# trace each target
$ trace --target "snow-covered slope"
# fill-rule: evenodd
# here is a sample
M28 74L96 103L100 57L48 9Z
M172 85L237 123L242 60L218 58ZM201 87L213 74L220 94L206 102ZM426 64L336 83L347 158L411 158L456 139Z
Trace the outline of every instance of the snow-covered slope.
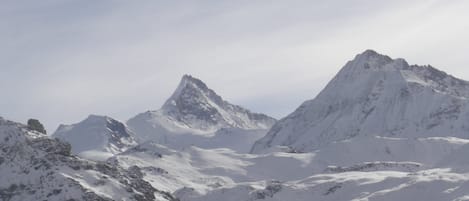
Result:
M328 174L319 174L301 180L285 182L279 181L266 181L246 183L230 187L217 189L207 194L201 195L191 189L182 189L175 194L182 201L254 201L258 200L267 201L308 201L312 200L331 201L412 201L418 200L433 201L464 201L469 200L469 175L453 173L450 169L431 169L414 172L383 171L365 172L348 172Z
M469 140L450 137L412 138L394 138L371 136L365 136L332 143L319 150L309 153L292 153L278 152L261 155L240 154L228 149L202 149L195 147L190 147L183 150L176 151L155 143L145 143L109 159L110 163L124 167L139 166L145 175L144 179L152 184L156 188L175 193L178 198L189 201L196 200L254 200L263 198L269 200L299 200L306 201L312 199L307 195L313 195L319 200L354 200L361 195L373 197L377 200L395 200L396 192L415 193L413 199L408 198L403 200L422 200L421 191L449 187L432 193L439 193L469 181L467 161L463 153L468 154ZM462 192L448 192L445 197L459 197ZM386 199L378 196L381 191L389 191ZM340 193L341 199L334 192L340 189L348 189ZM401 185L409 186L410 190L405 188L394 188ZM451 171L455 166L460 168ZM329 190L334 187L338 189Z
M96 160L104 160L113 155L122 152L131 147L138 145L134 139L135 134L126 127L126 125L112 118L105 116L90 115L88 118L76 124L70 125L61 125L53 135L53 137L58 138L71 144L72 146L72 153L77 154L83 157Z
M122 200L148 201L152 200L165 201L177 201L170 194L154 188L147 182L142 179L143 175L139 167L131 167L127 170L104 163L93 162L71 155L70 150L70 145L37 132L28 130L27 126L0 118L0 200L11 201L40 200L56 201L71 200L99 201Z
M263 132L274 124L276 120L263 114L254 113L237 105L234 105L224 100L200 80L188 75L185 75L174 93L165 103L162 108L156 111L149 111L138 115L127 122L128 126L137 134L139 142L144 142L150 140L176 148L185 147L191 144L199 145L204 148L204 143L197 143L200 141L214 141L212 138L219 134L226 134L220 129L231 130L237 130L228 132L233 133L243 133L240 131L247 131L248 133L255 134L257 139L263 136ZM244 143L252 144L255 140L253 137L248 137L252 141ZM231 141L226 138L225 142ZM222 143L220 147L224 147Z
M367 50L350 61L345 66L316 98L305 102L294 112L281 120L274 125L265 137L256 142L252 149L252 153L260 153L268 151L276 146L288 146L294 151L302 152L315 150L334 141L347 139L361 135L375 135L399 137L416 137L449 136L464 138L469 138L469 110L468 106L469 90L469 83L449 75L430 66L424 66L408 65L404 59L392 59L387 56L381 55L371 50Z

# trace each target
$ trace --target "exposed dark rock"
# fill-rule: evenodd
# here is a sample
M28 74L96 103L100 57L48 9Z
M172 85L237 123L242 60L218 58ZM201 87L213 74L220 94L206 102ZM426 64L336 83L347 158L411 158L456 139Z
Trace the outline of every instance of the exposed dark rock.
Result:
M47 133L44 127L40 122L39 120L35 119L29 119L27 123L29 129L45 134L47 134Z

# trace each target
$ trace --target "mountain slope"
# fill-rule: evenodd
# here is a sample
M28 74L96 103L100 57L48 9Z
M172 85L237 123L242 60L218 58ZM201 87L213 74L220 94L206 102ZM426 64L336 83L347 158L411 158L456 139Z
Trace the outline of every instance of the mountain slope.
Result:
M135 134L131 131L122 123L109 117L105 116L90 115L88 118L76 124L70 125L61 125L53 135L53 137L60 139L69 143L72 145L72 153L77 154L83 157L98 160L103 160L115 154L120 153L131 147L135 146L137 144L134 138Z
M304 102L296 111L276 123L265 137L256 142L251 151L255 153L262 153L279 146L288 146L293 151L301 152L314 150L335 141L348 139L361 135L372 135L406 137L450 136L464 138L469 138L469 110L467 106L469 102L469 83L451 76L430 66L424 66L408 65L404 59L392 59L387 56L381 55L371 50L368 50L356 56L354 60L348 62L325 88L315 99Z
M312 200L331 201L347 200L356 201L413 201L417 200L434 201L450 200L455 201L463 201L468 200L469 177L465 174L457 174L450 171L450 169L431 169L411 173L407 172L387 171L361 172L347 172L328 174L319 174L300 180L284 182L280 181L257 182L245 183L239 185L217 189L207 194L199 194L191 189L182 189L175 193L181 201L217 201L221 200L228 201L286 201L308 201Z
M193 143L199 145L196 141L205 141L218 133L222 129L233 129L251 131L259 131L268 129L274 124L276 120L263 114L254 113L237 105L234 105L224 100L200 80L188 75L184 75L179 85L171 97L165 103L162 108L156 111L149 111L138 115L127 122L129 126L137 135L140 142L151 140L170 146L179 147L184 147L188 145L186 142Z
M383 197L391 198L400 192L406 193L407 189L392 189L399 185L409 185L413 200L422 200L419 189L433 189L434 185L440 187L455 188L462 183L468 183L468 160L464 159L469 146L469 140L450 137L415 138L395 138L368 136L364 136L343 141L332 143L312 153L288 153L280 152L258 155L236 153L228 149L203 149L192 147L176 151L155 143L146 143L128 150L109 159L110 163L127 168L131 166L138 166L144 174L144 179L153 185L153 187L174 193L179 199L188 201L197 200L261 200L310 200L312 194L323 198L317 200L352 200L358 197L357 192L368 192L371 197L385 190L396 191ZM447 192L445 197L459 197L463 192ZM333 186L342 186L337 188L337 194L331 192L325 195ZM343 199L337 199L336 195L341 195ZM375 200L380 200L380 196L375 196ZM431 193L443 193L442 190Z
M70 150L70 145L55 139L50 139L44 134L29 130L27 126L0 118L0 200L11 201L36 200L48 200L52 201L73 200L98 201L117 200L127 200L144 201L148 200L169 201L176 201L170 194L154 188L142 179L142 174L140 168L132 167L127 170L104 163L93 162L71 155Z

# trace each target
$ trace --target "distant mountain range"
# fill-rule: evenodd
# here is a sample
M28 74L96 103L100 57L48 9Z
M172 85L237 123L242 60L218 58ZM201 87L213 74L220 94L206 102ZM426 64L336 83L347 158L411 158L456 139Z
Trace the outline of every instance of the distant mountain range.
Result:
M366 50L347 63L320 93L314 99L306 101L292 113L278 121L264 114L255 113L226 101L200 80L189 75L184 75L176 90L160 109L139 114L124 123L107 116L91 115L81 122L71 125L61 125L53 135L55 139L31 130L27 126L0 118L0 199L9 201L32 200L90 200L227 201L308 201L312 200L333 201L343 200L366 201L376 200L433 201L449 200L458 201L469 200L469 82L454 77L431 66L410 65L403 59L394 59L371 50Z

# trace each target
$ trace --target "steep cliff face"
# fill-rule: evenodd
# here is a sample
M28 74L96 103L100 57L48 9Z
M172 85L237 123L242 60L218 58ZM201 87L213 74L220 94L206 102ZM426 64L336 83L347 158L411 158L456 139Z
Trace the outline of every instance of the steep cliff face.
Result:
M451 136L463 138L469 138L469 110L467 106L469 95L469 83L449 75L430 66L423 66L409 65L404 59L392 59L387 56L381 55L371 50L367 50L361 54L357 55L354 60L348 62L319 95L315 99L304 102L296 111L276 123L265 137L255 143L251 151L255 153L260 153L277 146L288 146L294 151L311 151L335 141L348 139L361 135L368 135L412 137Z
M139 168L131 168L127 170L104 163L93 162L71 155L71 148L70 144L62 142L56 139L52 139L41 133L30 130L25 125L5 120L0 118L0 199L9 201L40 200L60 201L65 200L150 200L170 201L175 200L170 194L153 188L150 184L144 181Z

